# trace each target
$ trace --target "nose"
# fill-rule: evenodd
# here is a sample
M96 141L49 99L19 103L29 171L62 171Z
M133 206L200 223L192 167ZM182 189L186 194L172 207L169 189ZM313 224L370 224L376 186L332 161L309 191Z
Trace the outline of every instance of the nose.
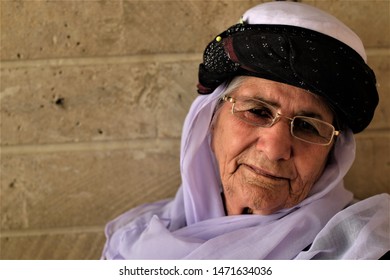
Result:
M293 141L292 136L290 132L290 121L286 120L279 119L273 126L266 128L258 128L258 136L256 146L257 149L262 152L267 156L270 161L288 160L292 157L293 151Z

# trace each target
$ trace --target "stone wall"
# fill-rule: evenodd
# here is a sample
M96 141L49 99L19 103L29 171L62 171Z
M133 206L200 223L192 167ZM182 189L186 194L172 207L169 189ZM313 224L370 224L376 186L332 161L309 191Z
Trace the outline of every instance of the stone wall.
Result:
M196 97L197 67L201 59L203 48L214 36L236 22L245 10L261 1L222 0L218 1L124 1L13 1L1 0L1 130L0 259L99 259L105 239L103 231L105 223L128 209L145 202L172 197L180 184L179 163L179 149L182 124L192 100ZM357 136L357 159L346 180L346 185L360 198L383 192L389 192L390 160L390 81L389 77L390 49L390 1L336 1L303 1L333 13L358 33L367 48L369 65L377 72L381 102L373 122L367 130Z

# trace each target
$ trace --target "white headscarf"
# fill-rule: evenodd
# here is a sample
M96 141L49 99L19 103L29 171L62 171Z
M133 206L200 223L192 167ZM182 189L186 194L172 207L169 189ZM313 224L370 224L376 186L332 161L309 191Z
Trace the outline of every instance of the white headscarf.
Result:
M226 216L221 197L221 183L214 156L210 147L210 134L209 127L216 104L225 91L224 83L211 94L197 97L193 103L187 116L183 128L180 160L182 183L174 199L140 206L125 213L109 223L106 228L107 241L102 255L102 259L261 259L358 258L379 258L390 249L388 232L389 220L386 215L389 205L389 195L382 195L344 209L352 200L352 194L343 187L343 179L353 162L355 155L355 141L351 131L345 131L338 137L327 166L319 180L316 182L307 198L293 208L282 210L270 215L246 215ZM348 227L340 227L343 221L360 220L361 213L367 216L367 210L371 219L366 223L359 223L358 233L350 234ZM348 235L347 249L338 249L334 248L340 236ZM363 253L368 243L373 244L375 249L371 250L369 255ZM280 2L267 4L278 4L283 6L297 3ZM249 11L245 16L256 17L256 13L251 16ZM304 10L309 6L301 4ZM311 244L311 250L304 251Z

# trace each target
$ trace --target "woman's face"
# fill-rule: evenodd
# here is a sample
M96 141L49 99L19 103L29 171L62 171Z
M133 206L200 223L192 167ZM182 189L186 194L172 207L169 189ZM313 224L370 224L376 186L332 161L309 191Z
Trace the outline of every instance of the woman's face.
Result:
M271 127L267 128L258 127L245 123L231 113L232 103L224 102L215 117L212 127L212 148L217 160L223 187L226 211L228 215L248 213L267 215L284 208L291 208L306 198L313 185L322 174L332 145L324 146L308 143L298 139L290 134L290 121L283 117ZM302 89L280 83L253 77L248 77L229 96L234 98L241 97L248 97L263 100L277 108L279 113L288 117L299 115L315 116L331 124L333 120L332 111L318 98Z

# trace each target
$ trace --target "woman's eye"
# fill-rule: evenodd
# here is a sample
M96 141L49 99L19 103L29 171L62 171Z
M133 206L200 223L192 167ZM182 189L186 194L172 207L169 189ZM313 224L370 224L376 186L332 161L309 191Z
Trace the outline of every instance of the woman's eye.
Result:
M303 120L296 120L296 124L294 126L302 131L310 133L319 135L320 134L316 126L313 124L307 121Z
M261 118L273 118L271 111L267 108L261 107L260 108L256 107L249 110L247 111L249 112L255 116Z

